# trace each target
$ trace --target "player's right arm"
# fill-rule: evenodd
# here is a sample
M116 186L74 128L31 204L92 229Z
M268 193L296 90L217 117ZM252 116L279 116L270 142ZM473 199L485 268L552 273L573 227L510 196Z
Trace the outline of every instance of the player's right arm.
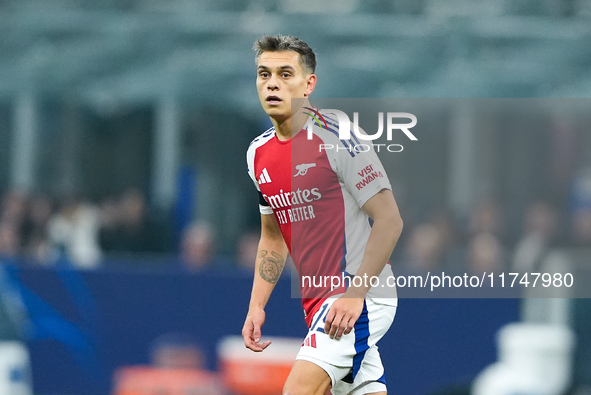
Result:
M285 265L286 259L288 254L288 250L275 217L273 214L261 214L261 236L258 247L253 284L248 312L242 332L246 347L253 351L258 352L262 351L270 345L271 341L261 342L261 328L265 320L265 313L264 309Z

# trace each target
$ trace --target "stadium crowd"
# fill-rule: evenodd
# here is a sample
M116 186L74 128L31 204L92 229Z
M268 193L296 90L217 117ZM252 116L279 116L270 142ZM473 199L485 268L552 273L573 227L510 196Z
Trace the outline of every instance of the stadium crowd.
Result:
M14 190L5 191L0 197L0 255L4 260L15 259L26 264L52 266L60 262L82 269L98 268L105 257L125 257L129 258L162 257L164 262L176 262L177 266L191 272L212 268L252 268L258 240L257 232L247 231L237 241L230 256L223 256L217 252L218 236L212 223L192 222L180 229L176 229L173 221L157 217L150 212L145 195L138 189L130 188L118 196L110 196L96 204L87 199L72 196L62 199L41 195L30 195ZM395 266L407 272L439 269L473 272L508 270L531 271L539 265L546 251L555 246L591 246L591 176L585 171L573 183L573 191L562 208L543 199L533 200L515 215L500 203L492 200L480 202L474 206L467 218L459 220L448 210L436 210L430 214L413 214L421 211L406 209L405 230L393 255Z

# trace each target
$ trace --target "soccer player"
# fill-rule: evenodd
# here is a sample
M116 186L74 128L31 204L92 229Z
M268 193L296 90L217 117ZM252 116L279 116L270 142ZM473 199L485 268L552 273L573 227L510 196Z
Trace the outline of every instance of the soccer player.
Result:
M309 330L284 386L284 394L312 394L323 395L330 389L333 395L348 394L386 394L385 374L376 344L389 328L396 312L397 301L395 288L386 285L388 277L393 276L388 260L402 231L402 221L386 174L375 152L358 152L354 149L356 138L346 141L338 140L338 123L334 114L311 107L308 98L317 84L315 53L304 41L292 36L264 36L255 42L257 74L256 84L261 104L274 126L252 141L247 153L248 171L259 193L262 230L258 247L255 275L248 312L242 332L246 347L259 353L269 347L270 341L261 342L261 327L265 320L265 306L282 272L288 253L292 256L299 278L305 317ZM342 148L338 150L318 149L329 145ZM319 119L320 124L312 122L310 118ZM339 279L346 280L337 285L334 280ZM320 283L327 278L331 278L330 283ZM369 277L379 281L370 284Z

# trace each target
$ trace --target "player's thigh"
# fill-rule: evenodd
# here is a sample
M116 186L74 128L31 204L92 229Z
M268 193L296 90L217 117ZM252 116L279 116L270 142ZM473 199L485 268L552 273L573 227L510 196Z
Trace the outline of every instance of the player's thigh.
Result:
M284 395L325 395L330 388L331 384L331 379L325 370L311 362L303 360L296 360L293 365L289 375L284 385L283 392Z
M341 380L333 384L332 395L354 395L381 394L387 392L385 373L377 347L374 344L365 354L357 373L353 376L353 368L349 375Z

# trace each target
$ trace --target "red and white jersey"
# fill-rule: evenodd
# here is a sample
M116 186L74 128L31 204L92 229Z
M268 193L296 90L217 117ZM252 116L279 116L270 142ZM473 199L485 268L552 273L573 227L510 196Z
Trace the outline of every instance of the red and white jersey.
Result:
M330 114L322 112L326 124L321 127L317 125L312 126L312 138L308 140L308 131L303 129L290 140L282 141L277 138L273 127L252 141L247 153L248 172L260 194L260 213L267 215L275 215L299 276L304 309L308 322L326 297L344 292L344 286L332 290L336 278L356 274L361 264L371 227L370 219L361 208L368 200L383 189L392 189L386 173L373 148L362 153L352 148L360 143L353 133L350 141L338 140L338 121ZM394 275L388 263L380 275L379 285L370 289L367 297L378 298L385 304L397 305L396 288L388 284L388 277Z

